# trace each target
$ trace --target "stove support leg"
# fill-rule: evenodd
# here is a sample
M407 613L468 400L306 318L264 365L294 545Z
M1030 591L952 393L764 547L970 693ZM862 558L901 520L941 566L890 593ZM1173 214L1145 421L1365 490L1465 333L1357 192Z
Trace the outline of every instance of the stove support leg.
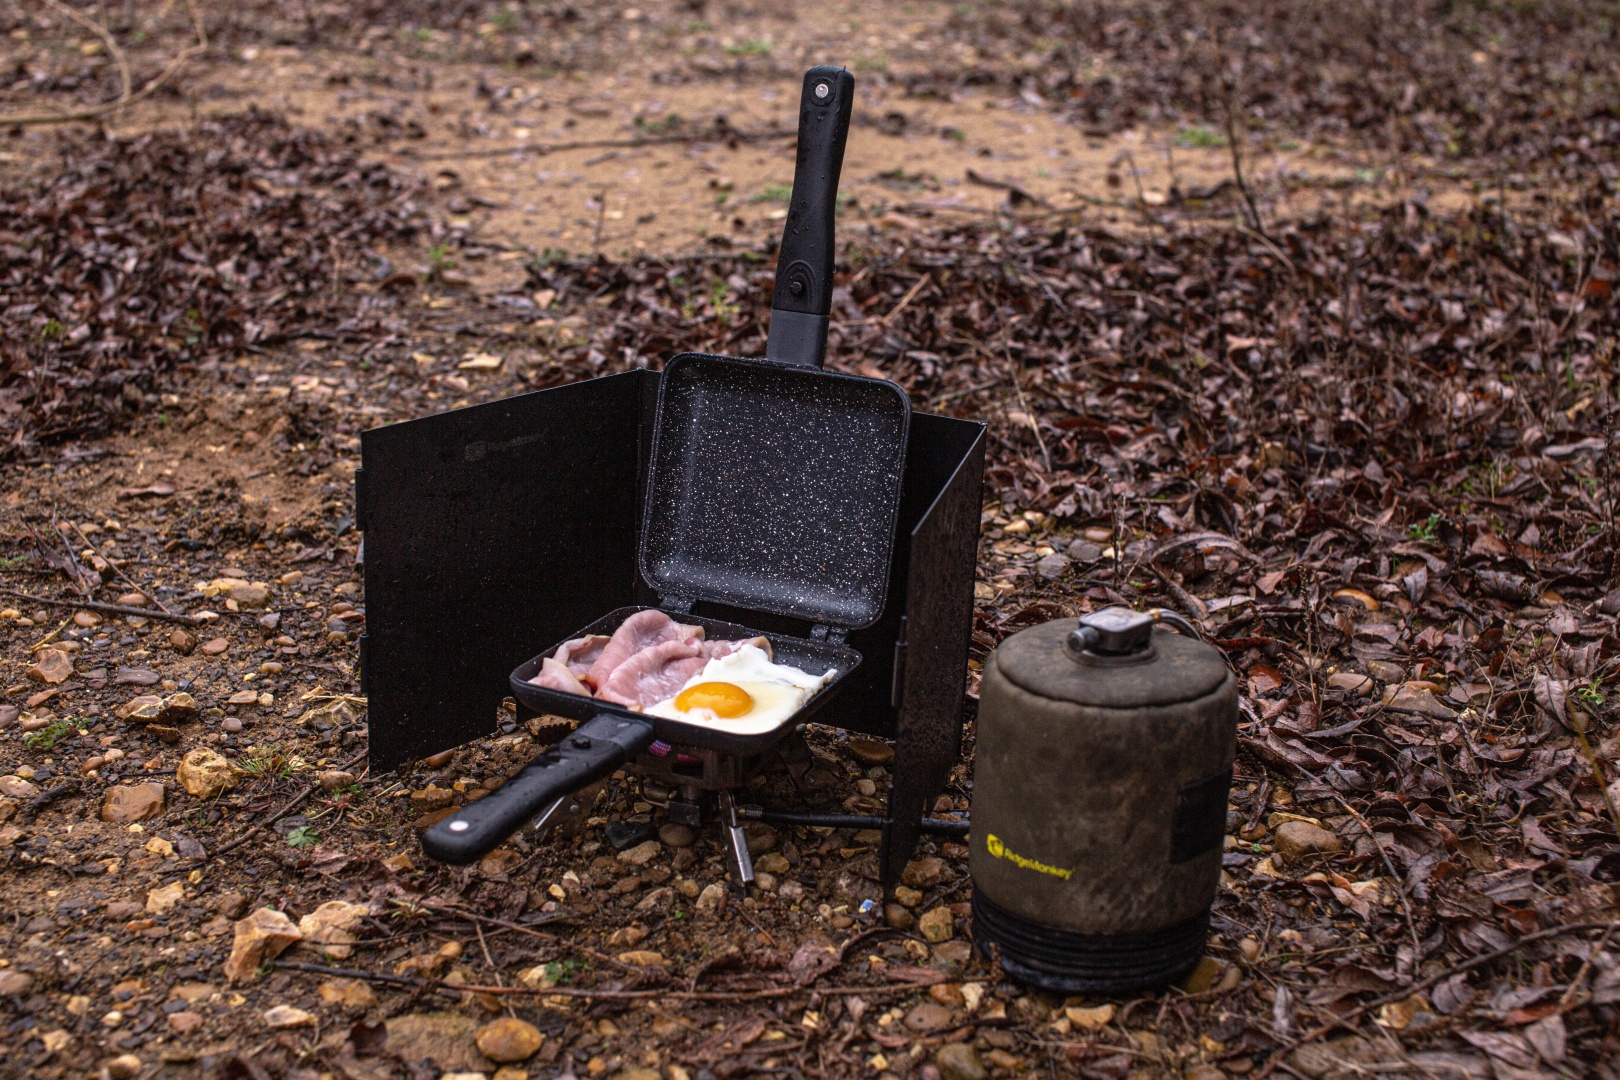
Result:
M701 806L702 792L696 787L686 785L681 788L678 797L671 797L667 808L669 820L674 823L695 827L701 824Z
M732 793L728 789L719 793L721 823L726 835L729 856L728 863L734 891L745 894L747 886L756 879L743 827L740 822Z

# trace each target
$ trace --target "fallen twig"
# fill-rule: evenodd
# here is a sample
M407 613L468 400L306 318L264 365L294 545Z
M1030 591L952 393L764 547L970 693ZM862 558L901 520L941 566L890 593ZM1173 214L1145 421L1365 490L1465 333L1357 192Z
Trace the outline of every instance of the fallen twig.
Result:
M123 91L117 99L95 106L66 113L40 113L0 118L0 127L35 126L91 120L117 111L147 98L164 85L190 58L205 52L209 45L203 22L194 0L186 0L197 37L197 42L180 50L163 71L137 91L132 92L127 68L122 61L123 55L111 41L110 34L101 34L120 64L124 85Z
M919 989L914 983L889 986L850 986L819 988L807 986L790 986L748 991L685 991L661 989L639 990L599 990L561 986L545 988L490 986L451 983L412 976L390 975L349 968L277 960L270 962L275 969L346 978L453 994L472 993L477 994L542 997L557 996L593 999L639 1000L652 998L719 1002L732 1001L766 1000L813 993L826 996L869 995L889 993L914 993Z
M202 625L203 621L188 615L88 600L61 600L36 596L7 588L0 587L0 595L5 595L28 602L63 608L84 609L107 613L181 623L188 626Z

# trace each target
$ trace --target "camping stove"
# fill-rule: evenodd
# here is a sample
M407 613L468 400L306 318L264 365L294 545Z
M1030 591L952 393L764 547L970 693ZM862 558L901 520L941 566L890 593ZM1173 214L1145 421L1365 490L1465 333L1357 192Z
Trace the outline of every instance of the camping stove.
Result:
M713 804L730 846L734 881L753 879L741 823L750 820L881 829L880 876L892 888L924 829L961 834L963 823L924 819L960 753L986 432L982 424L915 412L896 384L822 370L831 301L835 195L853 96L853 78L837 68L812 68L805 78L794 189L781 251L765 360L682 354L658 370L636 369L363 432L355 522L364 533L367 630L360 640L362 687L368 695L371 767L382 771L488 734L504 697L516 698L521 716L557 714L580 724L494 792L437 823L422 838L428 855L465 864L532 822L558 829L589 810L589 786L625 766L668 788L671 819L699 823ZM609 633L630 613L651 607L706 628L713 640L766 636L784 662L837 678L767 735L734 734L652 716L578 694L537 688L531 680L554 645L584 633ZM813 721L896 742L885 816L793 814L738 805L736 793L751 774L776 762L797 768L803 724Z

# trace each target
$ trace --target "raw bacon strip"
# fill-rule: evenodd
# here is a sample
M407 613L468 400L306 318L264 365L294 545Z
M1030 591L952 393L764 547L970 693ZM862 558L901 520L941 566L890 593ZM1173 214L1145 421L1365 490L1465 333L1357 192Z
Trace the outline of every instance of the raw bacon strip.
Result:
M732 654L748 644L759 648L770 659L774 659L773 649L767 638L760 636L751 639L731 640L708 640L698 643L706 660L712 660Z
M562 643L553 655L553 659L566 665L576 678L584 678L611 638L605 635L588 635Z
M677 624L666 614L655 609L648 609L630 616L614 633L585 675L583 681L599 690L606 686L615 670L634 656L650 647L667 642L701 641L705 635L702 627Z
M673 697L689 679L700 671L707 662L700 643L672 639L641 650L614 669L606 684L598 689L596 696L600 699L639 709Z
M569 667L552 656L543 659L540 673L530 680L531 684L558 691L591 697L591 690L583 684Z

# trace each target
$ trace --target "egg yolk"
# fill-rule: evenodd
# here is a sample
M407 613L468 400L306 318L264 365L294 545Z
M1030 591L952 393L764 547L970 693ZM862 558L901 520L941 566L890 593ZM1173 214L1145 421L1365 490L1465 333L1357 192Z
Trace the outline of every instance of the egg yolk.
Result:
M754 702L752 696L741 687L726 682L703 682L681 691L675 698L675 708L683 712L698 709L710 710L719 718L728 719L740 717L752 710Z

